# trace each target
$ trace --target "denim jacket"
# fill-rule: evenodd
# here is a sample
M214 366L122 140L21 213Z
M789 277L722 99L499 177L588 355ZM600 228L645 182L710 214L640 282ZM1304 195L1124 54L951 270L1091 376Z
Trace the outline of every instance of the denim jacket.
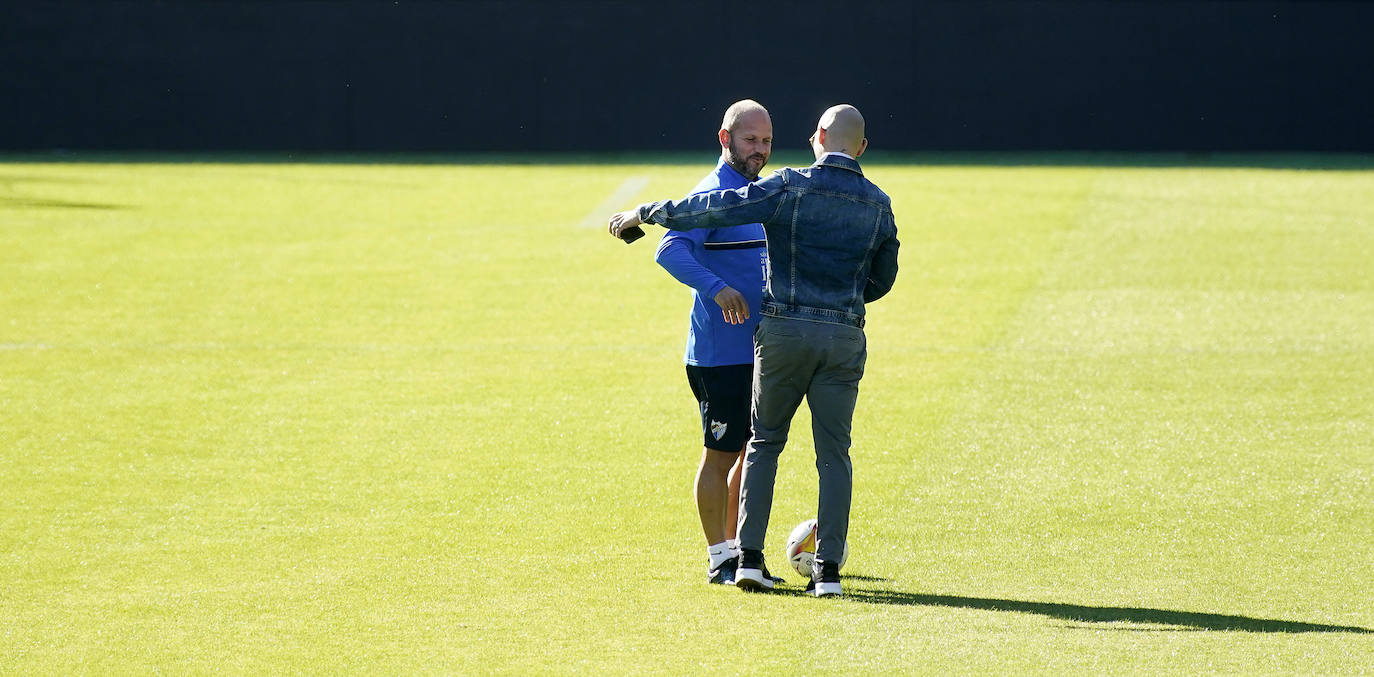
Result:
M762 307L762 314L863 327L866 303L884 296L891 288L896 278L898 241L889 197L864 177L857 161L831 152L805 169L783 168L768 177L738 189L711 191L683 199L650 203L639 206L639 220L679 231L762 222L767 243L769 269Z

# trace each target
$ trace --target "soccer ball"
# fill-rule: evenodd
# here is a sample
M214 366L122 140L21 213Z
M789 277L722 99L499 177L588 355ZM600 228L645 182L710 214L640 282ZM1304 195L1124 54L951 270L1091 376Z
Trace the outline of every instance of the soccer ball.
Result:
M786 548L786 558L794 569L802 576L809 580L812 576L813 563L815 556L817 519L806 519L796 526L789 536ZM848 555L848 543L846 542L844 551L839 562L840 567L843 567Z

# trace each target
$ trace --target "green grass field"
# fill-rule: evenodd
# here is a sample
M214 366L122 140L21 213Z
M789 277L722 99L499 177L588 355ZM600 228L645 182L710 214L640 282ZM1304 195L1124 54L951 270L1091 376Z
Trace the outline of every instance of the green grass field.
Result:
M609 210L686 192L715 162L709 153L655 165L646 157L585 164L531 158L463 164L3 162L0 176L0 674L412 673L499 674L1367 674L1374 670L1374 171L1307 157L1304 170L1221 162L1179 167L1151 158L1028 166L873 158L867 173L893 197L902 246L897 287L869 310L869 360L855 423L855 499L845 600L808 599L794 574L781 594L753 595L704 584L704 546L690 497L701 437L680 362L690 296L653 262L652 238L628 247L604 234ZM788 529L814 512L816 481L805 413L783 458L768 553L778 571Z

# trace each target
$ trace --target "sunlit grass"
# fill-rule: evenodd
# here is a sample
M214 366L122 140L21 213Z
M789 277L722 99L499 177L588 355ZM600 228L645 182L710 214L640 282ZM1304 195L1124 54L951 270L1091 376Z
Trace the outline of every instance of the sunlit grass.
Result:
M628 203L685 193L715 160L704 155L697 164L328 164L0 163L0 673L39 674L160 672L605 673L1358 673L1374 663L1374 441L1374 172L1243 168L907 165L872 161L867 173L893 197L903 249L894 293L870 308L870 356L855 423L855 500L845 601L820 601L790 594L752 596L708 585L690 489L700 438L680 363L689 295L652 262L652 239L627 247L605 235L594 209L632 177L648 181ZM778 570L788 527L814 513L816 484L805 412L783 457L769 549Z

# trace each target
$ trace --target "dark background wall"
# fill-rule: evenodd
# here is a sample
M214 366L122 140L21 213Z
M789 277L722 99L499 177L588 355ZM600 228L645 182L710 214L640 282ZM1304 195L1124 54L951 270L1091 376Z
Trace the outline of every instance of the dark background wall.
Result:
M0 149L410 151L697 149L711 138L724 108L737 98L755 97L773 112L778 147L802 148L818 113L833 103L851 102L865 111L874 148L918 150L1374 150L1374 3L1187 0L858 0L770 3L607 0L336 1L238 0L155 2L35 1L0 4Z

